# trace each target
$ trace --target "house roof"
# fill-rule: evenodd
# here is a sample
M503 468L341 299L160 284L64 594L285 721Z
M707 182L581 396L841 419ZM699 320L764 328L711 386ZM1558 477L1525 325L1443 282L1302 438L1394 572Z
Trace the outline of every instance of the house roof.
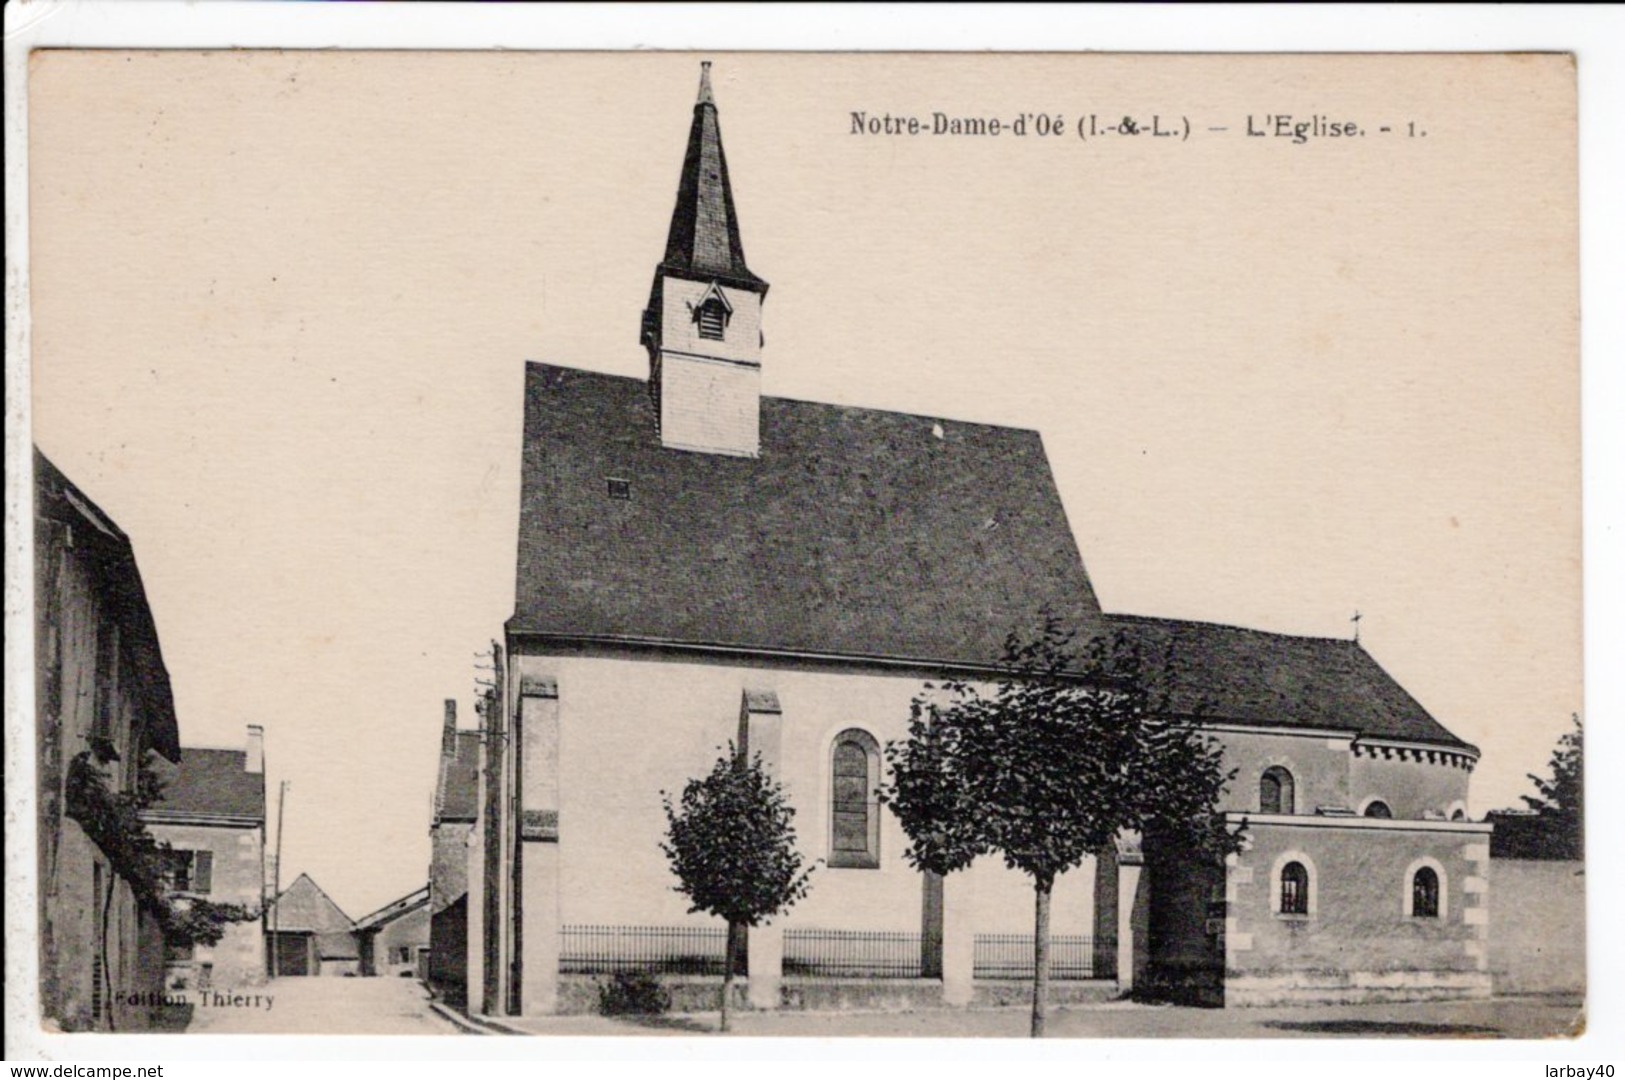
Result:
M155 818L171 816L247 819L263 823L265 819L265 786L263 773L245 772L247 754L241 750L182 747L179 765L159 769L158 776L164 782L163 799L151 807L148 815Z
M479 761L481 738L479 731L456 731L453 754L442 758L440 781L436 802L436 821L472 821L478 817Z
M138 673L135 690L143 707L144 733L150 747L173 762L180 753L178 726L169 676L162 655L157 631L130 538L82 491L75 485L36 447L33 454L35 477L35 516L60 523L71 529L75 548L86 552L96 577L98 596L120 627L120 642Z
M680 177L678 195L660 271L703 280L714 280L765 293L767 284L747 269L721 140L717 109L711 93L708 63L702 65L701 84Z
M307 874L302 873L288 888L281 893L273 907L274 914L266 924L280 933L313 933L322 934L345 933L354 930L354 923Z
M1364 737L1464 747L1469 746L1444 728L1355 641L1273 633L1220 624L1122 615L1107 616L1111 630L1121 630L1140 647L1153 687L1168 694L1174 713L1259 725L1354 731Z
M429 900L429 888L427 884L410 893L357 920L354 925L358 931L370 931L381 927L426 905Z
M761 450L757 458L700 454L661 447L647 384L642 380L532 363L527 368L516 609L509 630L574 638L981 666L998 662L1008 632L1033 625L1045 606L1090 627L1099 608L1036 432L765 396L760 403ZM629 481L629 498L608 495L610 478Z

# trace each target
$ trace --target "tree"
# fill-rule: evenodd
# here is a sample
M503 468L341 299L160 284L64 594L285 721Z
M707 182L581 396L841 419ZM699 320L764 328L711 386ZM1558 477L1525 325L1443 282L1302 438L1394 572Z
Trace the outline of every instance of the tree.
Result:
M674 888L691 900L690 912L705 912L726 919L729 929L725 960L720 1018L720 1030L730 1031L729 1005L741 928L762 925L806 895L811 872L797 849L792 821L794 813L781 785L766 773L759 754L749 759L731 744L708 776L688 781L676 806L667 792L660 792L669 828L661 846L679 882Z
M1527 773L1539 794L1521 796L1527 807L1537 815L1536 847L1547 858L1577 860L1583 857L1583 725L1578 714L1572 714L1573 729L1561 736L1549 762L1550 780Z
M1080 650L1057 617L1045 613L1040 631L1028 640L1014 633L1007 638L998 682L990 694L965 681L950 680L912 702L908 740L887 745L888 779L883 796L911 840L904 856L917 868L944 875L968 867L977 856L996 853L1032 879L1035 892L1035 950L1031 1035L1043 1036L1047 1009L1050 898L1055 879L1090 856L1110 851L1120 832L1140 830L1197 855L1218 856L1240 848L1240 830L1231 831L1214 807L1234 771L1222 772L1220 747L1189 723L1169 720L1155 707L1135 649L1124 638L1096 639Z

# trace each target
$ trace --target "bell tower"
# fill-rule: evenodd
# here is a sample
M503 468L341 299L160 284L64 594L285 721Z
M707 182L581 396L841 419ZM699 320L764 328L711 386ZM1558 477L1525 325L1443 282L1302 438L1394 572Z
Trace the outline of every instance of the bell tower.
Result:
M769 286L746 267L709 75L710 62L704 63L664 257L655 270L649 305L643 313L642 339L650 358L650 385L663 446L674 449L740 456L758 455L762 337L761 308Z

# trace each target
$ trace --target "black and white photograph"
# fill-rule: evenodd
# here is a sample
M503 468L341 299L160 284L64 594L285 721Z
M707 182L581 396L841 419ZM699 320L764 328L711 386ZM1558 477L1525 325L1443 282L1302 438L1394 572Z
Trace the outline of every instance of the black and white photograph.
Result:
M41 48L28 56L27 412L13 503L31 524L8 579L7 631L35 675L27 698L8 696L8 826L28 831L27 925L8 919L8 944L37 972L25 1025L52 1038L86 1035L770 1039L1576 1039L1587 1030L1587 873L1584 774L1579 161L1575 56L1551 53L1200 54Z

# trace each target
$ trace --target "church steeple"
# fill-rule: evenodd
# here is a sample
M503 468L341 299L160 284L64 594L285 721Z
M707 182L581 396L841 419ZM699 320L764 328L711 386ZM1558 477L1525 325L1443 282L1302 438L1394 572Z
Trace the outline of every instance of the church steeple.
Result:
M663 259L656 268L649 305L643 314L642 339L651 359L650 388L657 407L662 444L670 448L746 456L758 454L762 303L769 286L746 266L710 78L710 63L705 61Z
M721 281L765 293L767 284L756 277L746 265L721 139L717 110L710 83L709 61L703 63L699 90L661 271L683 276Z

